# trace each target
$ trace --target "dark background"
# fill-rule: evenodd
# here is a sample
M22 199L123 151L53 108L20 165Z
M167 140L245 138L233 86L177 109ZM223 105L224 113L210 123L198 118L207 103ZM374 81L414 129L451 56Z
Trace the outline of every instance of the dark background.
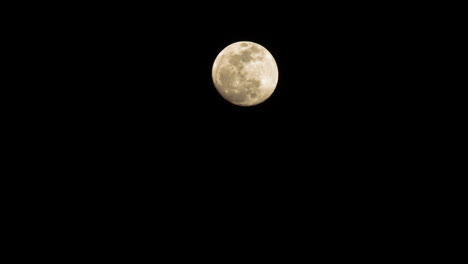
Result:
M290 160L306 160L301 168L310 169L316 159L329 164L329 168L337 168L344 164L357 164L361 168L368 168L395 154L408 126L417 120L418 111L416 101L420 91L412 78L418 70L414 64L418 45L412 41L419 30L402 11L397 13L389 7L377 6L370 9L362 6L320 5L290 7L282 5L266 7L252 5L248 8L219 5L201 12L194 6L180 10L174 7L144 6L97 6L85 12L70 11L73 18L58 27L52 47L59 60L53 61L58 76L54 85L58 87L51 96L64 110L59 112L77 135L93 148L103 144L104 151L110 154L121 152L104 149L114 149L143 155L161 153L171 162L179 156L185 162L204 155L215 164L224 164L233 170L246 166L267 167ZM254 41L264 46L275 56L279 69L279 81L276 91L265 103L248 108L231 105L218 94L211 80L211 66L218 53L229 44L241 40Z
M129 244L141 251L164 251L175 256L211 256L215 251L224 258L248 252L287 259L311 250L314 259L321 253L327 258L371 257L369 251L384 257L413 250L417 240L432 236L417 214L435 204L424 192L435 193L434 189L424 187L430 180L420 170L425 167L422 153L432 147L420 125L428 115L425 105L428 86L421 86L421 65L430 60L419 37L425 26L413 14L423 12L421 7L330 3L326 4L260 3L249 2L227 3L120 4L108 3L43 7L49 12L36 12L38 21L27 21L24 31L17 31L27 39L21 39L19 63L31 70L18 78L18 90L29 106L17 111L25 113L18 123L20 141L14 141L19 156L25 156L15 168L20 189L10 200L25 200L16 210L28 214L21 219L25 230L41 233L33 244L44 244L43 238L51 238L66 247L74 249L63 241L72 240L83 250L119 257L114 251ZM212 64L221 50L236 41L253 41L265 47L273 54L279 69L279 81L275 92L267 101L255 107L241 107L230 104L217 93L211 78Z
M182 175L185 183L208 186L210 181L234 182L240 186L270 183L276 186L287 185L293 188L307 188L315 183L332 188L339 186L378 190L368 186L366 182L377 180L382 187L387 180L385 175L400 174L411 163L420 135L416 128L424 113L419 103L425 99L418 82L421 44L417 40L422 31L419 20L413 19L411 7L370 6L323 4L303 5L257 5L249 3L248 7L219 5L205 7L185 5L181 8L173 6L115 4L64 8L53 16L44 16L41 23L34 25L38 68L44 72L44 84L48 89L38 90L38 109L48 109L33 114L39 116L40 124L59 147L58 153L74 153L66 163L81 171L98 171L109 174ZM279 67L279 81L275 92L265 103L251 107L241 107L230 104L217 93L211 78L212 63L220 51L231 43L244 40L256 42L267 48L273 55ZM142 181L176 181L171 176L145 177ZM193 175L201 175L206 182L195 180Z
M165 252L173 258L246 259L244 255L257 255L257 259L280 258L290 262L291 258L355 259L398 258L404 254L432 256L425 246L434 240L434 226L446 226L433 222L446 215L433 210L436 206L448 208L440 188L435 188L446 173L432 172L433 139L427 131L439 132L432 120L439 100L430 100L429 94L446 86L431 87L424 65L431 65L433 57L422 35L432 30L418 14L425 13L424 6L342 3L240 2L139 4L140 3L76 4L19 4L35 15L11 19L6 26L23 23L23 30L16 30L17 49L4 49L6 53L14 56L19 70L11 89L20 95L3 114L17 120L3 129L18 132L14 137L3 136L14 147L13 151L5 150L6 180L13 179L17 184L4 184L6 206L13 209L7 218L20 228L10 228L19 244L29 244L41 254L71 257L85 257L89 254L121 258L127 255L133 260L147 252L155 259ZM211 80L212 64L221 50L231 43L243 40L258 42L272 53L279 67L279 83L271 98L256 107L239 107L228 103L217 92Z
M203 230L228 230L233 237L247 231L243 227L259 230L258 236L273 237L272 229L282 226L281 235L308 231L313 223L317 234L333 240L328 234L362 236L362 231L397 232L402 219L390 211L399 211L407 215L417 207L417 201L407 202L419 182L418 178L406 176L418 173L416 152L420 151L421 132L416 129L423 113L418 102L424 98L417 80L420 43L416 41L421 30L417 21L412 21L410 7L368 6L333 4L284 5L280 4L256 5L250 2L237 5L175 4L171 6L118 4L64 7L58 12L40 19L46 23L31 24L35 68L40 72L34 81L45 88L34 91L35 110L28 113L35 120L33 142L39 145L31 155L41 161L33 168L63 177L37 180L62 194L51 195L51 200L64 202L62 208L82 208L84 221L100 221L99 227L112 233L113 219L133 219L146 228L154 221L163 221L163 227L176 226L175 230L200 236ZM211 78L212 65L219 51L236 41L253 41L267 48L275 58L279 69L279 84L270 99L255 107L241 107L230 104L217 93Z

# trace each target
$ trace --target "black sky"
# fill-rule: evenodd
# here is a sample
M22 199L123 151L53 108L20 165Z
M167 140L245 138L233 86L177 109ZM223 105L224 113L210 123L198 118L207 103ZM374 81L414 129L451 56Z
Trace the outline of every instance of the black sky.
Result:
M220 6L210 9L164 7L151 4L147 6L101 6L81 12L71 11L63 13L63 24L53 21L54 30L50 31L54 41L47 45L58 56L52 61L55 79L50 97L53 106L47 105L60 121L59 126L69 134L82 154L105 164L141 164L127 166L126 170L151 169L162 173L169 167L174 174L181 173L187 168L195 174L217 175L231 173L246 177L251 172L259 176L249 179L258 183L275 174L277 181L293 184L309 181L333 181L324 175L339 175L343 185L351 183L345 174L358 172L361 176L394 171L401 157L408 154L406 141L416 135L411 132L419 113L414 101L420 92L409 77L417 70L413 66L418 46L412 41L419 30L408 22L409 17L401 11L396 18L391 8L380 6L371 7L334 5L289 6L279 5L269 9L252 6L248 9ZM261 44L273 54L279 69L279 81L275 93L263 104L248 108L231 105L218 94L211 80L211 67L218 53L226 46L236 41L252 41ZM45 32L40 38L48 39ZM280 176L293 175L291 179ZM306 175L322 175L312 178Z
M118 220L125 219L136 222L120 226L142 227L141 234L147 234L148 226L156 226L158 230L168 230L174 240L172 231L193 232L194 238L205 237L205 231L229 230L223 238L241 234L239 240L249 240L245 230L260 230L264 237L274 237L278 226L290 233L301 234L310 226L327 238L334 239L330 232L356 232L351 237L361 237L363 228L374 234L373 224L380 230L394 231L398 229L387 210L401 210L407 204L408 214L415 206L406 202L420 182L408 174L418 174L418 168L407 169L418 157L420 131L416 129L425 111L419 106L425 95L417 78L421 46L416 40L421 31L418 20L413 23L410 8L405 6L306 3L302 5L276 2L256 5L252 2L203 5L195 1L190 3L155 4L108 4L63 8L53 16L44 16L45 23L29 25L36 33L26 45L35 55L33 64L39 71L32 94L35 109L27 113L36 121L26 133L42 146L33 148L39 165L24 164L42 173L56 173L60 176L48 182L38 175L37 180L62 194L53 196L51 200L64 202L63 208L81 207L94 229L102 229L93 222L102 214L104 227L110 226L109 233L120 235ZM212 65L219 51L236 41L253 41L267 48L275 58L279 69L279 81L275 92L267 101L255 107L241 107L230 104L217 93L211 78ZM380 223L378 219L390 219L391 225ZM49 170L41 169L43 164L50 165ZM79 214L72 211L73 219Z
M297 129L329 136L335 133L362 137L366 130L379 129L403 116L402 109L407 110L409 97L405 75L411 74L407 60L403 63L402 58L412 48L406 39L412 32L402 31L397 19L390 19L388 12L378 7L372 12L356 7L317 6L307 9L299 7L291 9L268 11L257 7L243 14L239 8L223 14L215 11L178 13L170 9L163 9L157 12L167 12L167 16L158 16L152 12L155 7L146 9L138 7L126 10L122 7L114 12L101 10L85 23L77 23L72 30L80 30L79 35L71 35L68 41L72 44L67 52L73 54L71 59L77 60L75 75L79 96L72 96L89 105L90 116L108 115L116 123L125 122L166 127L173 123L195 128L216 132L215 123L229 123L237 129L249 128L241 123L247 121L253 127L264 120L294 139ZM217 94L211 79L211 68L216 55L227 45L240 40L254 41L264 46L275 56L279 69L279 81L277 89L269 100L257 107L243 108L229 104ZM304 138L307 142L313 135ZM285 138L274 138L281 141Z

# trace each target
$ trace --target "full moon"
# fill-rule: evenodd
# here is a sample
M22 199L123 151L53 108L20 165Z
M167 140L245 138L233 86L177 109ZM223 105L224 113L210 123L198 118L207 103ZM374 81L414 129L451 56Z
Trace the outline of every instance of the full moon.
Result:
M267 49L260 45L252 42L244 41L240 41L232 44L223 49L215 59L212 70L212 76L215 87L222 97L233 104L241 106L252 106L262 103L270 97L276 88L278 80L278 67L272 55Z

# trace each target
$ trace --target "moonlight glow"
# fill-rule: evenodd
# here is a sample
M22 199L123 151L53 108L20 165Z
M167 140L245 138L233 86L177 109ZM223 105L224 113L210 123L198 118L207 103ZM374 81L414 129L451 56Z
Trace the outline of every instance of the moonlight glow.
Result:
M251 42L237 42L228 46L220 52L214 62L212 70L212 76L214 84L216 88L223 98L232 103L241 106L250 106L259 104L268 99L275 90L278 80L278 69L275 61L270 52L261 45Z

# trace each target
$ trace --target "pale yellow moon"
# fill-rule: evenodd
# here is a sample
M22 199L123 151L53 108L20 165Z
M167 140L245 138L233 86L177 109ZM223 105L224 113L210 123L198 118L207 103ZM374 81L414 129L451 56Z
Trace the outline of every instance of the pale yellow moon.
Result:
M275 60L270 52L262 46L253 42L241 41L232 44L223 49L215 59L212 70L212 76L215 87L222 97L233 104L241 106L252 106L262 103L270 97L276 88L278 81L278 68Z

